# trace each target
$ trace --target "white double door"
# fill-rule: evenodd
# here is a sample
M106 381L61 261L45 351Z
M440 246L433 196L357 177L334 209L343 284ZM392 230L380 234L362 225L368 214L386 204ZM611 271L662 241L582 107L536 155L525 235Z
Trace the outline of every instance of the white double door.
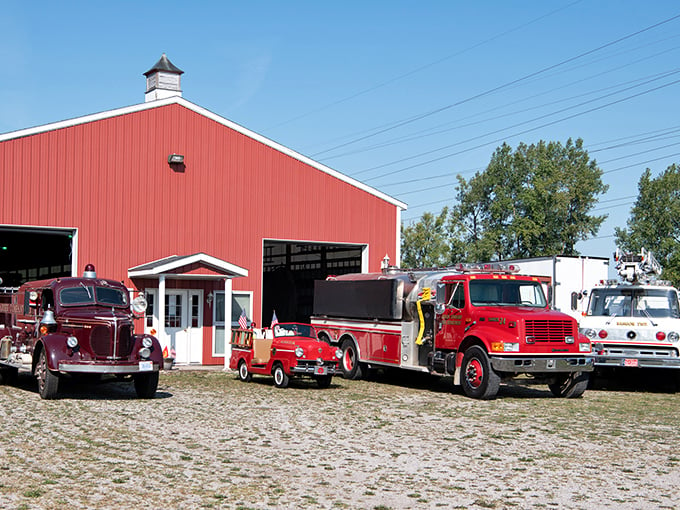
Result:
M202 329L203 325L202 300L202 290L179 290L173 289L165 291L165 336L170 349L175 348L175 362L181 364L202 362Z

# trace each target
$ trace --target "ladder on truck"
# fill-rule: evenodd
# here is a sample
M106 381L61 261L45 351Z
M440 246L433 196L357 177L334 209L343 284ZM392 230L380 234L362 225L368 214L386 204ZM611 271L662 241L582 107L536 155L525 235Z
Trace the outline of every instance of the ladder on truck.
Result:
M639 253L634 254L630 253L622 253L617 249L614 255L616 263L616 268L619 275L623 280L633 283L647 283L657 278L662 272L662 268L651 252L642 248Z

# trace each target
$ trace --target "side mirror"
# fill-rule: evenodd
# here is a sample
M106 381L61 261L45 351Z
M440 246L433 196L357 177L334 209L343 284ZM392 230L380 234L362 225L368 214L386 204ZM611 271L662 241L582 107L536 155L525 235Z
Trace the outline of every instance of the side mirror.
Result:
M571 310L575 312L578 308L579 293L575 292L571 292Z

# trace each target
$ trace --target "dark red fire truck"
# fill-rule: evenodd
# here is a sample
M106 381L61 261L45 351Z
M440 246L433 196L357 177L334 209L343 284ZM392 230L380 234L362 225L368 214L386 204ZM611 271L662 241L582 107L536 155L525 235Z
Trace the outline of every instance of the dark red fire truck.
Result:
M160 368L164 362L158 340L154 336L134 333L134 318L144 313L146 302L141 296L130 302L128 289L119 281L98 278L93 265L88 264L82 277L69 277L27 282L0 305L0 355L0 374L5 381L14 380L20 369L29 368L36 377L40 396L45 400L57 397L60 380L66 376L99 376L112 375L120 379L132 379L138 398L151 398L155 396Z

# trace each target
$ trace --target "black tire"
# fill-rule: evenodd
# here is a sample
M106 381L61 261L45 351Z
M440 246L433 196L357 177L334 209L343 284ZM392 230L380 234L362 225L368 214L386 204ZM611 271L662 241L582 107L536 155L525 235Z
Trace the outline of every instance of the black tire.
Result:
M582 372L573 372L575 373L563 374L558 375L555 383L549 384L549 388L554 396L562 398L577 398L581 396L588 387L589 381L589 374Z
M461 371L461 382L464 392L468 397L485 400L492 399L497 395L500 384L500 376L493 370L489 359L484 349L478 346L472 346L465 351L462 362Z
M154 398L157 390L159 378L159 372L154 372L135 374L133 380L136 393L138 398L145 399L149 399Z
M340 365L342 370L343 376L346 379L353 379L351 380L361 379L363 374L363 369L362 365L359 361L359 354L354 341L350 339L347 339L343 341L341 348L343 352L343 354Z
M329 388L331 384L332 379L332 375L318 375L320 376L315 376L316 381L319 388L324 389Z
M34 374L36 377L38 384L38 391L41 398L47 400L56 398L58 391L59 381L59 377L48 368L45 349L42 348L36 365Z
M274 378L274 383L277 388L286 388L289 383L289 376L285 372L282 365L279 362L274 368L272 374Z
M238 375L239 379L243 382L250 382L252 379L252 375L248 370L247 364L245 360L241 360L238 365Z

